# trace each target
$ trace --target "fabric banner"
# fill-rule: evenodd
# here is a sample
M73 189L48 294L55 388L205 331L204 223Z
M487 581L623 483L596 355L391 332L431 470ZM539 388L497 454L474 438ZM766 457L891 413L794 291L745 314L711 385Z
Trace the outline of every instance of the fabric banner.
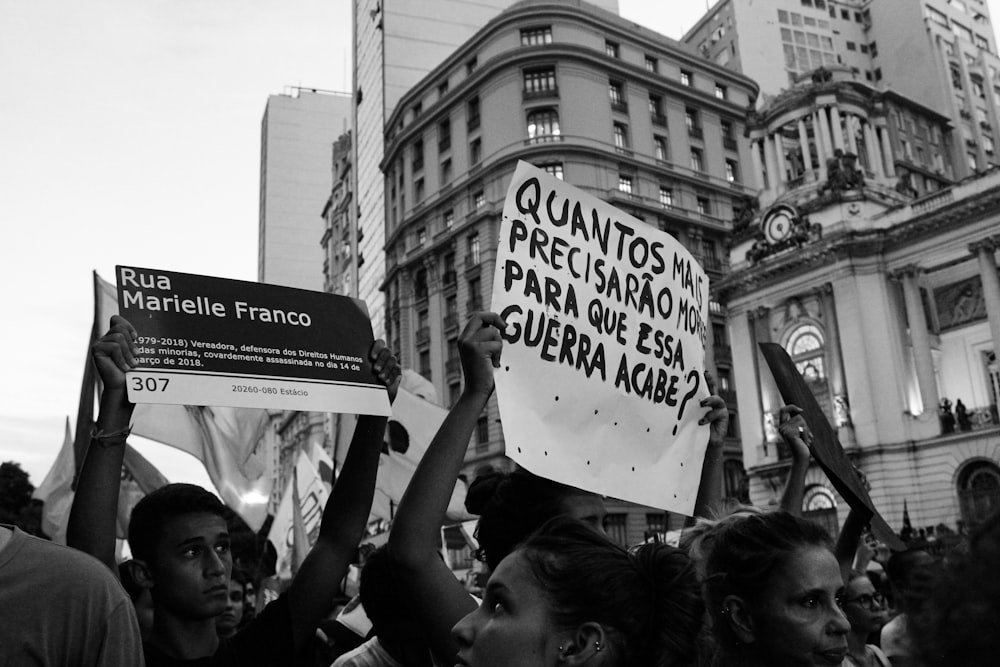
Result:
M291 579L301 562L317 539L323 514L328 498L328 490L318 470L306 452L300 452L275 516L268 537L277 552L276 575L283 580Z
M69 515L75 495L72 485L75 470L73 441L70 434L69 419L67 418L64 443L51 469L33 494L34 498L43 501L42 530L55 542L65 544ZM129 518L136 503L147 494L169 482L147 459L130 446L126 446L117 511L116 535L120 539L126 539Z
M692 514L710 428L699 424L699 401L710 394L703 379L709 297L707 276L694 257L673 237L526 163L519 163L508 191L502 218L491 307L508 322L501 367L494 375L508 456L535 474L601 494L685 514Z
M380 460L370 521L392 519L416 467L447 414L446 410L435 404L438 397L431 383L411 369L404 369L402 374L400 387L393 405ZM342 466L356 423L356 417L349 415L337 415L334 453L338 470ZM471 517L464 508L466 484L460 480L455 485L446 516L449 521L461 521Z

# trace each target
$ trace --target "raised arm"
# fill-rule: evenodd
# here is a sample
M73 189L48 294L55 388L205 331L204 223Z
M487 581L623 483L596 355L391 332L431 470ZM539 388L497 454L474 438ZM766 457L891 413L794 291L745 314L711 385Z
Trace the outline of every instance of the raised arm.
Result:
M359 418L343 467L324 509L317 541L304 561L292 583L288 594L295 654L299 655L325 615L329 612L358 545L363 535L371 509L380 453L387 421L385 417L364 415ZM395 359L382 340L374 342L370 355L375 376L389 391L390 401L394 400L400 381L400 370Z
M716 519L722 513L724 446L724 440L728 429L729 413L725 400L716 394L715 383L710 373L705 371L706 383L712 395L700 402L701 407L710 409L698 423L703 424L710 424L710 432L694 510L694 517Z
M409 599L429 644L437 657L452 665L457 648L451 635L451 628L477 605L441 559L438 552L439 532L477 420L494 389L493 368L498 367L502 345L501 332L505 327L503 320L495 313L477 313L472 315L459 340L459 350L466 381L462 395L445 419L420 462L402 499L390 533L389 550L398 570L401 593Z
M779 505L781 509L796 516L801 516L804 496L805 478L810 463L810 452L808 443L811 438L811 433L799 407L794 405L786 405L781 408L779 419L779 433L791 449L792 460L787 480Z
M845 584L848 583L850 570L852 569L862 534L872 515L870 511L852 507L846 519L836 542L835 551Z
M134 406L127 399L125 372L137 365L135 350L136 331L128 321L117 315L112 317L110 330L91 347L92 358L103 383L95 432L89 444L79 475L67 528L67 545L90 554L104 563L117 575L115 557L117 508L126 437Z

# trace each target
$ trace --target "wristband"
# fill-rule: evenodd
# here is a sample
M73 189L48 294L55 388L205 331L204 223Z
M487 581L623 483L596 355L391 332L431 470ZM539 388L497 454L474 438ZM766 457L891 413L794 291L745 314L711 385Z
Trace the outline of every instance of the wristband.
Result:
M132 427L130 426L126 428L118 431L106 433L103 429L93 428L91 434L91 440L97 442L103 447L125 445L127 437L131 434Z

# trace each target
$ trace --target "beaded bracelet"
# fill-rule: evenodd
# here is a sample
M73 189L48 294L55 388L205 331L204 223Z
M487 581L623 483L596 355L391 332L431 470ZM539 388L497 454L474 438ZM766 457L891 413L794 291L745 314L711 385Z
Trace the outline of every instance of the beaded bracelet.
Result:
M94 428L91 433L91 440L97 442L103 447L107 447L125 445L127 438L131 433L132 428L130 426L121 430L108 433L105 433L103 429Z

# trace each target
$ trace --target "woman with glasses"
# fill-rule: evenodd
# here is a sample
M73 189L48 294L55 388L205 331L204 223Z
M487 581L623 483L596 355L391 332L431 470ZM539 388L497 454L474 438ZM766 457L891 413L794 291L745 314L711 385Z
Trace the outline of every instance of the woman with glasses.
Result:
M851 571L841 602L842 608L852 628L848 634L848 655L844 665L853 665L859 667L889 667L889 661L879 647L866 643L869 637L880 632L888 619L882 594L876 591L868 575L862 572Z

